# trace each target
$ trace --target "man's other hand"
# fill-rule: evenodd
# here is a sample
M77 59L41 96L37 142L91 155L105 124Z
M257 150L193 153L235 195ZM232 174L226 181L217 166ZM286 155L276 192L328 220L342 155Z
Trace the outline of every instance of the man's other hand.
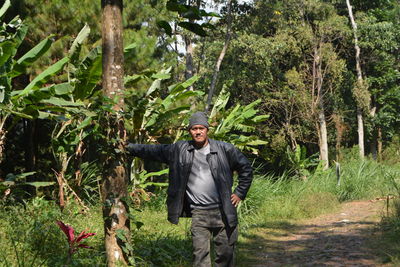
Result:
M231 201L234 207L237 207L241 200L236 194L232 194L231 197Z

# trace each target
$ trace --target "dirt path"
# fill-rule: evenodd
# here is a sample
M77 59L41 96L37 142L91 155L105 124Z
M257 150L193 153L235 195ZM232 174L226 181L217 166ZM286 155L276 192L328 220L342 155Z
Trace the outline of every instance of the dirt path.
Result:
M384 201L358 201L354 202L344 203L339 211L334 213L325 215L312 219L293 224L285 222L278 223L274 225L267 225L258 229L257 234L245 237L248 241L253 240L249 244L246 255L252 255L245 259L241 259L239 266L250 266L347 266L383 266L374 254L371 245L373 239L377 234L376 226L379 221L384 210Z

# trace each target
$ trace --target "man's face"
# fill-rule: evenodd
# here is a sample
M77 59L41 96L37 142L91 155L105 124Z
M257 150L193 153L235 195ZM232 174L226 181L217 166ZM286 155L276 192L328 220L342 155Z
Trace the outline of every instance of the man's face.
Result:
M197 146L201 147L205 146L208 142L208 135L207 137L208 130L205 126L201 125L193 125L189 130L189 132L192 138L196 145Z

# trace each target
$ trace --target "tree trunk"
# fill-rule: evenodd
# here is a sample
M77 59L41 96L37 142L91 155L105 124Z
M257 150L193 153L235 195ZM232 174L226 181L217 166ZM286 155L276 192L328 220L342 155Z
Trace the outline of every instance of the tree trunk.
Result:
M184 36L184 38L186 49L186 60L185 79L187 80L194 76L193 50L193 46L191 37L189 33L188 34ZM193 86L191 86L187 89L191 91L193 90Z
M4 153L5 141L7 132L4 129L0 128L0 163L2 162L4 157Z
M26 119L24 120L25 130L24 128L25 134L26 145L25 148L25 162L26 170L29 172L35 171L36 159L35 146L36 140L34 140L35 135L36 131L36 120L30 120ZM31 182L30 180L27 181Z
M336 162L340 162L342 160L341 145L345 128L344 123L343 125L343 120L342 116L338 114L334 114L333 116L334 124L335 122L336 134L336 147L335 145L336 151Z
M374 160L377 160L378 155L377 154L377 147L378 143L377 140L378 136L377 131L375 128L372 132L372 137L370 144L370 151L371 155Z
M122 249L126 240L129 242L130 230L130 225L128 217L128 207L124 199L127 195L127 173L125 169L123 156L120 154L110 155L105 159L104 166L102 190L104 227L105 233L105 244L108 266L116 266L120 264L126 265L128 260L128 255ZM123 90L123 49L122 26L122 11L123 5L122 0L102 0L102 27L103 71L102 83L104 95L112 99L116 99L113 109L119 111L123 109L124 101L122 96ZM109 114L108 133L110 138L121 140L118 144L114 145L114 149L119 149L123 151L123 147L122 143L125 137L125 133L123 125L123 120L117 115Z
M318 121L318 134L319 140L320 158L323 162L323 169L325 170L329 168L328 148L327 127L326 122L324 100L324 94L322 85L323 81L322 70L322 65L320 53L322 44L320 43L317 45L319 46L314 48L314 54L313 77L313 88L315 85L315 89L312 90L317 92L317 96L316 100L318 108L317 107Z
M378 133L377 132L378 137L377 138L377 155L378 161L382 162L382 152L383 148L381 147L383 147L382 142L382 128L379 127L377 131Z
M357 29L357 25L355 21L353 16L352 7L350 3L350 0L346 0L346 2L348 9L349 15L353 30L354 38L354 43L356 54L355 56L356 60L357 82L358 86L362 86L363 84L363 80L360 61L360 48L358 44ZM365 153L364 144L364 132L363 113L362 109L358 103L357 112L358 131L358 135L359 153L361 158L364 158Z
M209 92L206 105L205 112L208 113L211 107L212 97L213 97L217 81L220 68L222 62L228 48L231 36L232 15L231 14L232 4L232 0L229 0L227 4L228 9L227 10L227 26L226 30L225 41L222 49L216 63Z
M359 149L359 154L361 158L363 158L365 154L364 143L364 132L363 113L361 109L362 108L357 108L357 119L358 131Z
M378 153L377 149L378 143L378 131L376 128L376 122L374 122L373 123L372 128L373 126L372 135L372 139L370 145L370 150L372 157L374 160L378 160ZM373 100L369 114L372 119L372 121L375 121L374 120L378 107L375 96L370 99Z
M328 150L328 144L327 131L326 120L323 107L321 105L318 113L319 129L319 138L320 154L320 158L323 162L323 168L324 170L328 169L329 165Z
M183 38L185 43L186 51L186 60L185 79L187 80L193 77L194 73L193 50L192 36L189 32L183 36ZM197 7L200 8L201 2L202 1L197 0L196 3ZM192 1L188 0L187 5L192 5ZM193 86L189 86L188 90L193 91ZM194 22L194 21L190 19L189 22Z

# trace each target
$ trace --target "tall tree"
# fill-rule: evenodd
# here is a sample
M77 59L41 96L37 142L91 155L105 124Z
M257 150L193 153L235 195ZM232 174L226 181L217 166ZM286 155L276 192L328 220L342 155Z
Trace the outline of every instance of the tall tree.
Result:
M125 135L123 120L118 114L123 110L124 100L122 95L124 86L123 83L123 41L122 16L123 0L101 0L102 12L102 39L103 61L103 72L102 85L105 96L115 101L113 108L116 112L107 114L108 120L107 130L108 134L107 139L112 140L117 140L113 145L115 151L124 151L123 142ZM127 174L122 153L114 153L106 157L104 164L102 196L104 204L103 210L105 237L105 243L108 266L115 266L119 263L127 264L127 256L122 248L124 241L129 240L130 230L130 225L128 215L128 208L127 204L124 200L127 196ZM122 232L125 238L121 239L121 234L117 234Z
M354 95L357 101L357 117L358 137L359 153L361 158L363 158L365 154L364 143L364 125L362 101L367 99L367 103L364 103L368 108L369 104L369 93L367 89L366 90L366 85L364 81L361 68L360 55L360 47L358 43L357 25L354 18L351 4L350 0L346 0L349 16L351 23L353 31L354 38L355 56L356 61L357 81L354 90Z
M188 31L183 34L183 38L185 43L186 54L185 58L186 62L185 75L185 79L187 80L193 77L195 69L194 66L194 60L193 33L192 33ZM198 11L200 9L201 5L201 0L188 0L187 3L188 7L193 5ZM188 19L189 23L194 23L194 19L190 18ZM193 86L190 86L188 89L193 92Z
M316 152L316 144L326 168L329 160L328 155L328 132L333 103L332 96L341 85L345 62L339 58L339 43L343 41L348 31L346 17L338 16L333 6L325 2L324 1L255 1L255 7L251 14L253 23L249 33L242 30L235 31L235 37L232 41L229 53L226 58L229 62L222 71L222 76L226 84L232 84L228 89L237 98L245 101L263 98L263 111L272 115L268 121L269 135L273 137L270 143L272 148L278 153L286 153L288 143L294 149L297 143L306 144L310 149L310 153ZM235 29L240 28L236 24Z
M225 56L226 52L228 48L231 37L232 17L231 11L232 9L232 0L228 0L227 7L227 20L226 33L223 47L220 53L216 62L213 75L208 94L205 111L208 113L210 109L212 100L214 93L217 81L220 68L222 62Z

